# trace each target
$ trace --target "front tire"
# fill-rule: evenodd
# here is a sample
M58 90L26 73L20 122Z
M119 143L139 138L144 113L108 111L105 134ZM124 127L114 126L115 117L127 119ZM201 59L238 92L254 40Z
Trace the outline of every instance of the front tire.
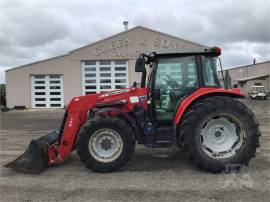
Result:
M233 169L238 170L245 164L246 166L250 160L256 154L256 149L259 145L259 135L260 137L259 125L256 120L253 113L242 103L230 97L213 96L202 100L194 104L186 113L180 126L179 136L179 140L187 159L203 170L216 173Z
M123 120L116 117L98 117L87 121L85 125L82 128L78 135L76 148L81 161L85 164L86 167L96 172L100 172L102 173L116 171L121 167L125 165L132 156L134 152L135 146L135 140L134 135L129 125Z

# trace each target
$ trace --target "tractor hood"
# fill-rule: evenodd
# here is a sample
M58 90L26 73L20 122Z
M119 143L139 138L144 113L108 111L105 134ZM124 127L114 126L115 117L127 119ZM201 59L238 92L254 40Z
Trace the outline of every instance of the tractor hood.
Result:
M96 106L99 107L103 107L112 105L135 104L140 102L141 101L146 101L147 96L146 96L148 91L147 88L140 88L132 87L134 88L129 88L117 90L101 93L98 96Z
M117 97L123 95L125 95L131 91L131 89L130 88L126 88L126 89L115 90L101 93L99 94L98 99L99 101L104 100L106 100L108 98Z

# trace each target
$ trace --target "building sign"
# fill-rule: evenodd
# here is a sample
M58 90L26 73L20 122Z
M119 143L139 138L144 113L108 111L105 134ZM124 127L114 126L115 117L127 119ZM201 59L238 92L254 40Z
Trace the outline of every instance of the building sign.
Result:
M119 39L107 42L103 42L97 45L97 47L93 50L95 51L93 51L96 56L98 56L102 54L112 50L121 48L127 46L131 45L132 43L132 42L129 38L125 38L123 39Z
M115 58L116 57L136 57L143 52L145 53L149 53L157 50L161 48L178 48L179 44L176 42L172 40L164 39L158 36L157 35L154 39L150 41L150 42L145 39L141 39L134 42L131 38L127 37L120 39L112 40L99 43L93 50L94 55L96 56L100 56L111 51Z
M172 41L173 40L162 39L159 37L155 37L154 44L155 47L162 48L178 48L179 46L179 44Z

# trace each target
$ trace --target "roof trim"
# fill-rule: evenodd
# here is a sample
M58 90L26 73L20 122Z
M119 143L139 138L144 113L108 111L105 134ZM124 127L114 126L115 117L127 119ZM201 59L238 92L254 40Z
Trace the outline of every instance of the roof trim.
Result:
M157 55L164 55L181 54L200 54L209 53L213 53L213 48L204 46L204 47L187 48L162 48L157 51L156 52Z
M269 74L263 74L265 75L261 75L246 77L238 79L236 79L236 81L241 82L243 82L256 79L259 78L265 77L269 77Z
M223 69L223 71L227 70L231 70L240 68L254 66L266 63L270 63L270 60L266 60L268 61L265 61L253 64L245 65L237 67L227 68L229 69ZM218 71L221 72L221 71L222 70Z
M148 31L157 33L172 38L179 40L185 41L185 42L193 44L199 46L205 47L206 46L195 42L194 42L184 39L171 35L158 31L148 28L141 26L137 26L135 27L134 27L125 31L123 31L119 33L113 35L97 41L81 47L70 51L69 53L72 53L77 51L88 47L99 43L106 40L116 37L122 34L130 32L137 29L143 29Z
M25 67L31 65L37 64L43 62L48 61L59 58L63 57L68 56L68 54L64 54L64 55L55 56L55 57L45 59L30 63L19 66L12 68L10 68L4 71L6 72L14 70Z

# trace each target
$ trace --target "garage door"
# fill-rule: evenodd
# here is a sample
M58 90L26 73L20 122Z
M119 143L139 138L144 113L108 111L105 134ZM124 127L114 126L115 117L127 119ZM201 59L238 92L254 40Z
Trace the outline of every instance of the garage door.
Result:
M115 61L83 61L82 64L82 84L83 82L82 88L83 86L82 92L84 95L87 94L96 93L129 87L128 76L128 62L125 60L117 60Z
M31 84L32 108L63 108L64 106L63 93L63 76L61 75L33 75L35 76L31 76Z

